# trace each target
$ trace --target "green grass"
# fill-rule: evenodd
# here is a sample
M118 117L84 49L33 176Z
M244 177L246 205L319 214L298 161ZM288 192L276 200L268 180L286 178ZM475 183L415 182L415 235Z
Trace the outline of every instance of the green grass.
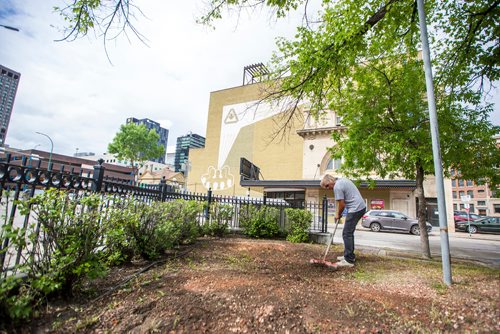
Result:
M243 269L253 262L253 259L250 255L242 253L244 254L232 255L228 255L225 257L225 261L228 265L234 269Z

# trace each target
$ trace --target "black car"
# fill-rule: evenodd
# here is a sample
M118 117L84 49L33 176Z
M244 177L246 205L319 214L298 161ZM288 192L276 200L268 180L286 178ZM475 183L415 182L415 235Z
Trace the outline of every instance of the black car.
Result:
M500 233L500 217L485 217L472 221L464 221L456 222L455 225L457 230L465 231L470 233L483 232Z

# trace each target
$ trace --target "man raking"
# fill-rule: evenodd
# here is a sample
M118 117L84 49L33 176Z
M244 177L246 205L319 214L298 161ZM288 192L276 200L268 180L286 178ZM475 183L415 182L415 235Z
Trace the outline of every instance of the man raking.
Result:
M337 258L338 262L334 263L336 267L353 267L356 260L354 249L354 234L357 224L366 211L366 204L359 191L351 180L344 178L337 178L330 175L326 174L321 181L320 186L325 189L329 189L333 190L336 203L336 213L335 218L337 223L345 209L347 210L343 231L344 255Z

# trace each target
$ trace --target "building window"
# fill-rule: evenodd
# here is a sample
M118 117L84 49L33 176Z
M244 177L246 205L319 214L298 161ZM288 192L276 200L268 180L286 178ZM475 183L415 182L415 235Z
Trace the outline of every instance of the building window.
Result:
M341 159L332 159L328 162L326 170L336 170L340 168L342 164L342 163Z
M484 189L480 189L479 188L478 193L483 193L486 191Z
M468 190L467 193L467 195L471 197L472 198L474 198L474 194L472 190Z
M459 179L458 181L458 185L459 187L463 187L464 185L464 180L463 179Z
M472 202L469 206L470 211L471 213L474 212L475 208L474 209L474 205Z
M473 181L471 180L467 180L466 182L467 186L473 186Z
M479 206L485 206L486 204L486 202L484 201L478 201L477 204Z
M486 209L478 209L478 214L481 215L486 215Z
M494 204L494 211L496 214L500 214L500 204Z
M460 204L460 210L463 210L465 208L464 204Z
M455 170L453 169L452 168L450 172L451 176L454 176L455 174Z
M459 196L461 197L465 195L465 192L463 191L459 191Z
M457 195L456 191L453 191L452 194L454 199L458 198L457 197Z
M452 181L452 187L456 187L456 179L452 179L451 183Z
M453 208L454 210L458 210L458 205L457 204L453 204Z

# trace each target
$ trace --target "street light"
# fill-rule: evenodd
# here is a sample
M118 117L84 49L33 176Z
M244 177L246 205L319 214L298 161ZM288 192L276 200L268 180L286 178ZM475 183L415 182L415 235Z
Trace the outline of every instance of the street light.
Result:
M53 150L53 142L51 138L46 134L39 132L34 132L38 134L39 134L48 138L51 144L51 149L49 157L48 166L48 170L51 170L51 162Z
M0 26L5 28L11 30L19 32L20 31L19 29L14 27L1 24L0 25Z

